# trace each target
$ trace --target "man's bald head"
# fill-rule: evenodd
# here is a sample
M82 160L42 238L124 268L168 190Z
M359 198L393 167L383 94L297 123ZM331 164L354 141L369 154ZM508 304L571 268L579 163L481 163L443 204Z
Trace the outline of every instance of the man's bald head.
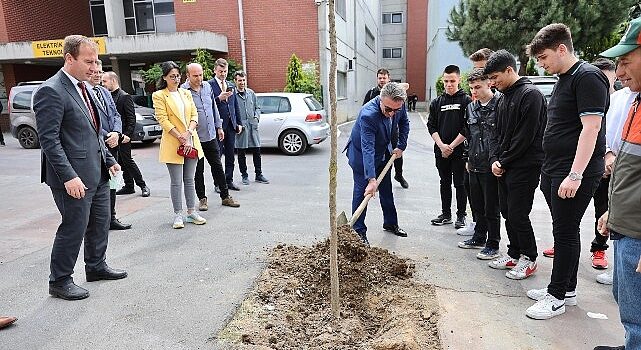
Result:
M202 66L198 63L191 63L186 66L188 80L191 87L195 89L199 89L202 84L204 78L203 75L203 70Z

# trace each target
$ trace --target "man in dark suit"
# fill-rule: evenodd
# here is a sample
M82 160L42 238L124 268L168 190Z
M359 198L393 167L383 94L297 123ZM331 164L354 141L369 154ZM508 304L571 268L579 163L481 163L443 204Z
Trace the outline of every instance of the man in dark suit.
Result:
M228 62L221 58L216 60L215 77L209 80L222 121L222 125L225 137L222 141L218 140L220 153L225 156L225 172L227 185L228 189L239 191L239 187L233 183L235 139L234 134L240 134L242 130L242 122L240 119L240 113L239 106L236 99L237 98L233 83L226 80L228 69Z
M87 282L127 278L126 271L109 268L105 261L110 219L108 173L115 174L120 168L106 146L100 132L101 114L105 113L102 108L97 107L98 102L83 82L89 80L97 69L98 51L97 45L89 38L79 35L72 35L65 38L63 47L64 67L43 84L34 96L34 109L42 152L41 178L51 189L55 203L62 217L62 221L57 230L52 249L49 282L49 295L68 300L77 300L87 298L90 292L74 283L72 276L81 245L84 238L84 257Z
M150 191L143 178L140 170L131 155L131 138L134 134L136 123L135 107L132 96L120 88L118 76L113 72L104 72L102 79L102 85L111 92L111 95L116 105L116 108L122 119L122 131L120 143L118 151L119 156L118 160L123 169L124 187L116 192L117 195L131 194L135 193L134 183L140 187L142 192L142 197L150 197Z
M376 180L393 152L400 158L406 148L409 131L409 121L404 103L407 96L405 87L400 84L391 82L383 86L379 95L363 106L354 125L346 148L349 164L353 171L354 186L353 190L352 211L354 213L367 194L374 194L378 189L380 193L380 201L384 216L383 229L401 237L406 237L407 233L398 226L397 214L393 198L390 173L386 174L378 186ZM353 227L364 242L368 242L366 234L365 215L365 210L355 223ZM396 127L399 131L397 148L392 149L392 132Z
M116 108L115 103L107 89L100 85L102 80L103 71L102 70L102 62L98 59L98 70L92 76L88 83L95 96L98 103L97 107L102 108L105 113L101 113L101 128L100 133L103 137L108 148L113 157L118 161L119 144L121 139L122 131L122 124L121 117ZM110 230L126 230L131 228L131 224L124 224L117 219L115 207L116 201L116 192L115 188L110 188L111 214Z

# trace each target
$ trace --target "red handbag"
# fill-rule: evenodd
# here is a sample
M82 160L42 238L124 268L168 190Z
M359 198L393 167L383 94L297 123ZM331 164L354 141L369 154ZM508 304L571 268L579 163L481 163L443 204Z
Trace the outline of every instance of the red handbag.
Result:
M185 149L184 145L180 145L177 150L177 154L186 158L193 159L194 159L198 158L198 153L197 149L192 147L189 152L185 153Z

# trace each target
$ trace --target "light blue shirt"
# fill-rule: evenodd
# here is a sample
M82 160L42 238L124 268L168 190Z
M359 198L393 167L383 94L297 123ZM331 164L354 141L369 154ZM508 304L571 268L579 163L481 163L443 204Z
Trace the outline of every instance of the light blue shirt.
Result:
M198 117L198 123L197 132L201 142L208 142L216 139L217 135L216 128L222 128L222 121L217 107L213 100L212 96L213 92L209 83L203 82L198 92L192 89L188 81L186 81L181 87L190 91L192 95L194 103L197 109Z
M612 152L616 156L622 143L622 131L632 104L637 94L626 87L613 93L610 97L610 106L606 115L606 142L607 150Z

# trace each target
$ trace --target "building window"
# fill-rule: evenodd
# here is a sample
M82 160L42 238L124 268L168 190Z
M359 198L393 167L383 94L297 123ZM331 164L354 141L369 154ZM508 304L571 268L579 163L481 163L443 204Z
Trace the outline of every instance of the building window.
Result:
M346 17L347 12L347 8L346 4L347 0L335 0L335 10L338 15L344 20L346 20L347 16Z
M149 33L169 33L176 32L175 13L173 0L122 0L123 2L126 32L129 35L133 35Z
M347 73L338 71L337 74L337 81L336 86L337 94L337 98L342 99L346 98L347 92Z
M91 13L94 36L105 36L108 34L106 20L104 2L103 0L90 0L90 9Z
M403 16L402 12L396 12L394 13L383 13L382 16L382 23L385 24L399 24L403 23Z
M365 28L366 40L365 42L368 47L373 51L375 51L375 38L374 36L367 26Z
M402 58L402 48L384 48L383 51L383 58L392 58L396 59L398 58Z

